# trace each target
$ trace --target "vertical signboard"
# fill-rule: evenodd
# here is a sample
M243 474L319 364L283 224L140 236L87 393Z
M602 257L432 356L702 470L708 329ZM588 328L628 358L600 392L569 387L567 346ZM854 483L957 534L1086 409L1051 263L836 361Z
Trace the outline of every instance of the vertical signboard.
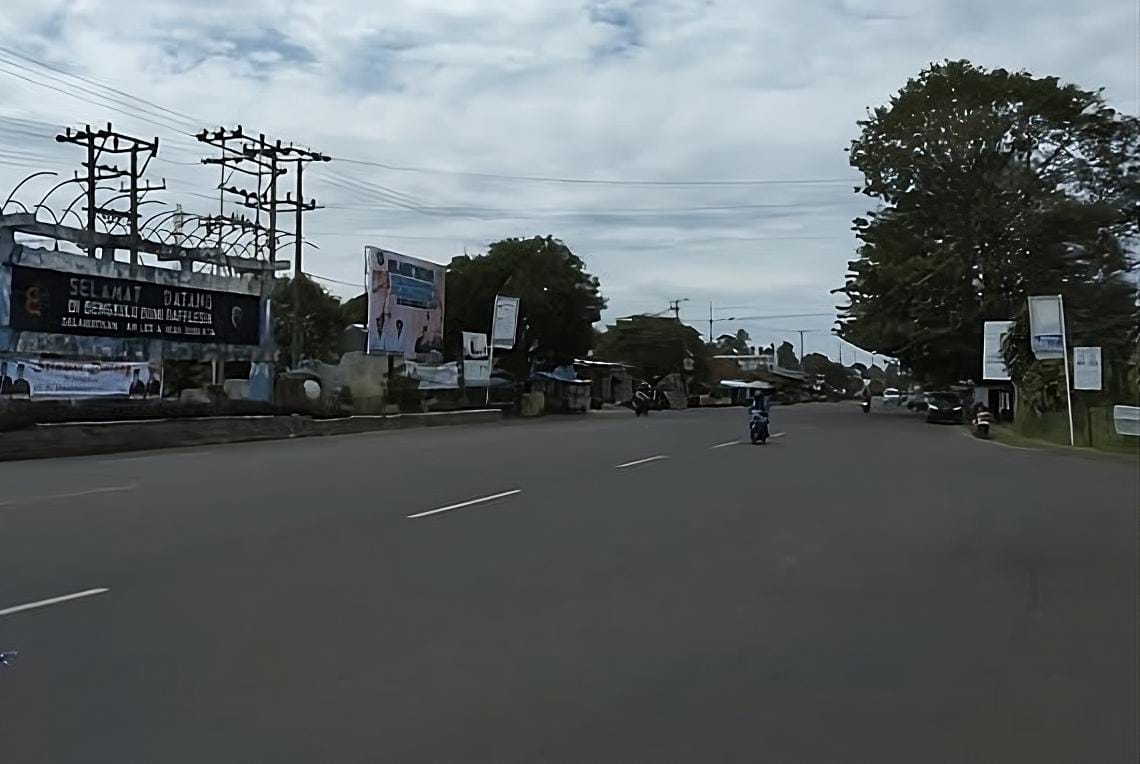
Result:
M983 340L982 379L987 380L1009 381L1011 377L1002 355L1002 347L1003 341L1013 323L1012 321L985 321L983 331Z
M472 384L479 385L486 384L490 377L490 363L488 341L487 335L483 333L462 332L463 348L464 379L466 384Z
M444 266L370 246L365 248L368 292L368 351L401 354L406 358L421 362L437 361L442 357L444 316Z
M1031 349L1038 360L1064 359L1064 332L1061 296L1029 296L1028 301Z
M492 339L491 343L494 348L505 349L510 349L514 347L516 338L519 303L519 298L498 295L495 300L493 316Z
M1102 356L1100 347L1073 347L1073 381L1075 390L1085 390L1098 391L1102 389Z

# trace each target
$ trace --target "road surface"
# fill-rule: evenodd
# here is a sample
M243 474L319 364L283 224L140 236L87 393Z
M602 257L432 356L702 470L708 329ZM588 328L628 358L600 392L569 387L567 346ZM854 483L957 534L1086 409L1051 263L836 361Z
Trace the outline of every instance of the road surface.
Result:
M20 651L11 666L0 666L0 758L5 764L299 762L924 762L1133 762L1137 760L1137 473L1135 463L1011 449L903 414L863 414L852 404L776 408L768 446L737 445L747 434L743 409L654 414L642 420L625 411L527 422L0 465L0 650Z

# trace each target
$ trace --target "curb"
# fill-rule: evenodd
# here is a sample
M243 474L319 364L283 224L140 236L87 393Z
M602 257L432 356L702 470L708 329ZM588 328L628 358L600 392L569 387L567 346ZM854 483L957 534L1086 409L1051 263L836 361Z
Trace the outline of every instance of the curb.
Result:
M467 411L346 417L338 419L315 419L299 416L240 416L101 422L46 424L0 434L0 461L11 461L189 447L257 441L354 434L424 427L480 424L501 421L504 413L496 408Z

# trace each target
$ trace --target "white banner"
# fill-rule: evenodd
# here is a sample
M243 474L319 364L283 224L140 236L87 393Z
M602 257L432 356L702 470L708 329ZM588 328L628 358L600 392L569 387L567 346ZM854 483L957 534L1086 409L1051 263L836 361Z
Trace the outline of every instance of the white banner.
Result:
M1100 347L1073 347L1073 385L1075 390L1094 390L1098 391L1102 389L1102 360Z
M983 340L982 379L987 380L1011 380L1010 374L1002 355L1002 344L1005 337L1013 323L1012 321L985 321L983 331Z
M398 353L409 359L422 362L442 359L444 318L445 266L370 246L365 248L368 296L368 352Z
M1064 332L1061 296L1029 296L1028 301L1031 348L1037 359L1064 359Z
M462 332L464 368L464 382L468 385L473 384L477 385L484 384L490 379L490 365L487 335L483 333Z
M158 364L151 365L146 362L72 362L58 359L0 358L0 396L14 398L78 398L116 396L140 398L161 396L162 386Z
M419 364L411 361L405 361L404 373L408 378L418 380L420 390L458 389L458 367L456 362L452 362L436 365Z
M506 297L500 295L495 298L493 316L492 343L495 348L509 349L514 347L516 338L517 324L519 305L519 297Z

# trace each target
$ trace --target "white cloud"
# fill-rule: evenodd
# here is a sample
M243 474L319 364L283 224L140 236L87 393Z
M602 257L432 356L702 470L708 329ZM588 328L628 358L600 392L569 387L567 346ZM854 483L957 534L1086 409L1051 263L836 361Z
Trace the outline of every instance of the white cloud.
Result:
M880 104L931 60L965 57L983 65L1053 74L1087 87L1105 87L1108 99L1123 110L1136 110L1136 8L1123 1L982 0L837 0L799 5L771 0L393 0L251 1L47 0L13 5L0 16L0 44L196 118L191 120L125 99L97 105L18 79L22 75L74 93L76 81L51 73L55 80L1 62L0 186L9 187L34 164L67 171L81 161L76 152L35 135L39 126L106 122L162 138L164 162L154 166L178 190L213 196L216 174L192 164L201 150L187 134L206 124L238 124L340 156L404 165L520 175L637 179L714 178L839 179L854 177L843 152L867 106ZM845 183L749 186L622 186L528 183L459 175L399 172L341 162L312 171L309 189L330 205L306 223L321 251L305 260L312 271L344 281L359 281L361 246L373 242L440 261L503 237L550 233L564 238L601 278L614 315L664 308L665 299L688 296L687 312L701 329L708 303L755 305L750 315L829 311L854 249L848 221L867 206ZM833 351L827 318L792 320L817 331L807 347ZM214 209L207 198L170 194L189 209Z

